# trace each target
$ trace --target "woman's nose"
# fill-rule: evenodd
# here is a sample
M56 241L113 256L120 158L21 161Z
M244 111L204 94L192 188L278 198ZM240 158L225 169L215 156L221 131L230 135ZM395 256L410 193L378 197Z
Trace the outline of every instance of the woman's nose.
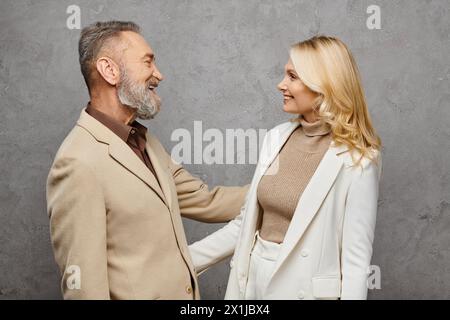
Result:
M277 86L278 90L282 92L286 90L287 89L285 83L284 85L284 80L282 80Z

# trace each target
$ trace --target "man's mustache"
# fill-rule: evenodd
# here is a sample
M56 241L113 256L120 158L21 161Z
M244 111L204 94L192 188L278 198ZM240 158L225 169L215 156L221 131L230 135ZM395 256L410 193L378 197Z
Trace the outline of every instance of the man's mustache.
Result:
M147 87L154 87L154 88L158 87L159 83L159 81L157 80L150 80L149 82L148 80Z

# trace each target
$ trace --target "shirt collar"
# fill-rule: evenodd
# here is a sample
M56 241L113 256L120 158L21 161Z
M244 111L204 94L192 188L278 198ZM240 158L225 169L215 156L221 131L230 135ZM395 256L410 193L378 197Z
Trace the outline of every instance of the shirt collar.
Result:
M89 102L86 108L87 113L100 122L118 136L125 142L127 142L131 133L135 131L142 137L145 139L145 136L147 132L147 128L135 120L129 125L123 123L115 119L93 107Z

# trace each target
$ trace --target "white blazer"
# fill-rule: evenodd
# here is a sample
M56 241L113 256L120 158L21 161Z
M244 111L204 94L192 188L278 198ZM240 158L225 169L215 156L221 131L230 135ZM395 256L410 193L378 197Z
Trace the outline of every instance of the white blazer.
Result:
M378 160L378 165L364 157L360 166L352 166L353 162L346 146L337 146L332 141L330 146L300 198L282 245L275 269L265 290L264 299L367 299L367 276L371 259L377 208L378 188L381 171L381 154L377 151L373 151ZM189 246L196 271L200 274L211 266L235 252L230 264L231 268L225 299L244 299L249 268L250 255L254 242L260 208L257 201L257 186L263 176L292 132L300 123L288 122L280 125L269 131L264 140L256 169L245 203L240 215L220 230Z

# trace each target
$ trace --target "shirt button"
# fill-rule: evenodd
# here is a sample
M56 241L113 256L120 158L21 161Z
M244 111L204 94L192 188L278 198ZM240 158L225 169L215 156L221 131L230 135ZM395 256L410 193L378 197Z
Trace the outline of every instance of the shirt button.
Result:
M186 285L186 292L189 294L193 293L192 292L192 288L189 284L187 287Z
M135 133L135 129L132 129L131 132L133 135Z
M308 250L305 249L300 252L302 253L300 253L302 257L307 257L309 253Z

